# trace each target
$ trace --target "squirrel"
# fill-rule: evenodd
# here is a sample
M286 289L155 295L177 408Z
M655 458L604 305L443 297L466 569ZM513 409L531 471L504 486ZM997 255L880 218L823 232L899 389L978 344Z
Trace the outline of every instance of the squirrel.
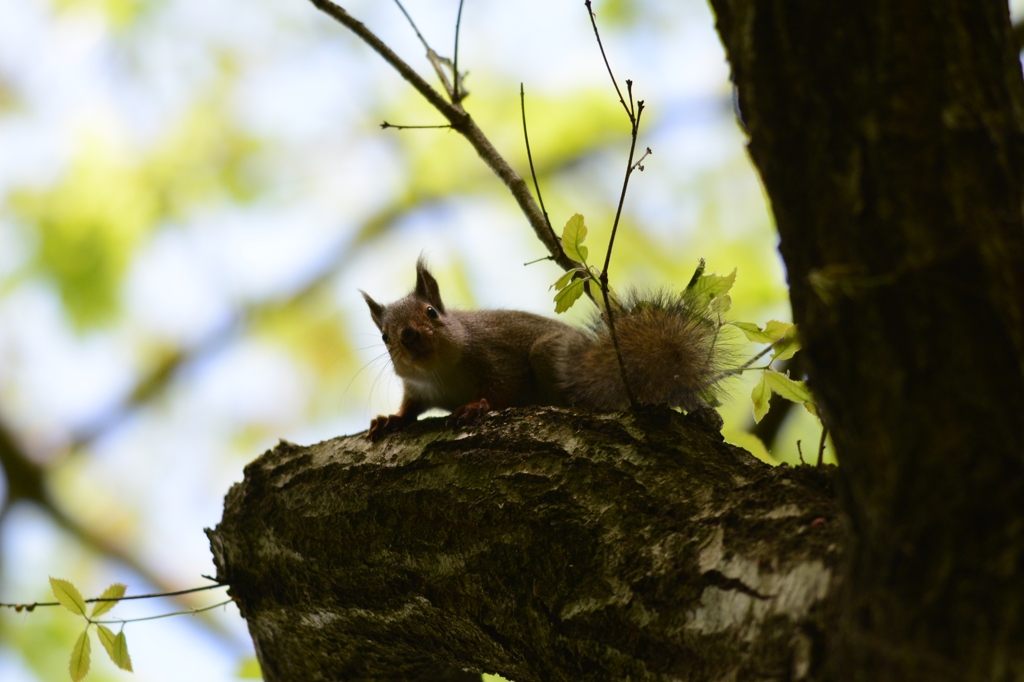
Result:
M613 342L601 315L585 331L551 318L516 310L450 310L443 304L438 285L421 257L416 264L416 285L410 295L384 306L360 290L390 355L394 370L403 382L403 400L397 413L372 419L367 436L372 442L415 421L420 414L433 407L450 410L449 423L454 426L468 425L490 410L523 406L577 406L603 410L625 409L630 406ZM638 403L664 403L689 411L717 404L716 393L726 355L717 339L720 325L683 293L633 296L621 305L613 320L629 385Z

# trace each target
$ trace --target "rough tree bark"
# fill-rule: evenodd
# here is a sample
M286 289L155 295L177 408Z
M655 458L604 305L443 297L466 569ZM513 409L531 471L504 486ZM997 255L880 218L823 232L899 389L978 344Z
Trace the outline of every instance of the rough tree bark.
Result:
M501 411L470 430L453 432L434 418L373 446L359 435L304 447L283 443L246 467L245 479L228 493L222 523L209 533L220 580L228 582L247 622L267 681L474 679L462 671L495 672L517 682L604 680L812 679L820 665L836 591L840 533L829 469L770 467L722 440L717 413L707 412L684 416L663 407L603 416L551 408Z
M832 674L836 679L893 680L1024 680L1024 221L1022 215L1024 156L1024 82L1005 0L901 0L897 2L774 2L767 0L711 0L728 54L753 157L772 202L788 272L793 310L807 348L809 375L837 449L843 507L850 520L845 593L832 654Z

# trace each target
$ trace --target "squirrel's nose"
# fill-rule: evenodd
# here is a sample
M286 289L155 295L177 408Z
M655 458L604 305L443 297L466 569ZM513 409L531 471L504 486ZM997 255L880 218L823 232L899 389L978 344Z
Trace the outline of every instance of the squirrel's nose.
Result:
M420 338L420 333L416 330L409 326L406 326L401 333L401 341L404 346L408 347L417 343Z

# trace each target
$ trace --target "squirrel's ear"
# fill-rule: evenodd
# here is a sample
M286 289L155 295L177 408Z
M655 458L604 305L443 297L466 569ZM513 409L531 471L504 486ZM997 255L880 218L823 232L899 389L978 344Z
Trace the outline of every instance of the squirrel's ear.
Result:
M366 292L359 290L367 304L371 313L371 317L379 330L382 328L382 317L385 307L372 299Z
M416 295L426 300L439 312L443 314L445 313L444 305L441 299L437 282L428 270L422 257L417 262L417 278L415 290Z

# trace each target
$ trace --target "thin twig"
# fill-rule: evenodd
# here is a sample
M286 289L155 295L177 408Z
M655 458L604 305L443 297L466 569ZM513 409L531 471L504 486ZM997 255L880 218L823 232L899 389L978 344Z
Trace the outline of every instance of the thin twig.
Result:
M399 0L395 0L395 2L413 29L427 53L427 57L450 98L454 101L455 92L444 71L442 64L443 59L434 51L419 30L411 16L406 10Z
M642 156L633 164L632 169L642 171L644 170L642 163L647 157L653 154L652 150L648 146Z
M559 239L551 226L549 218L542 197L534 165L528 136L527 123L525 111L525 95L523 83L520 84L521 110L525 143L530 169L536 192L538 201L545 220L553 238Z
M229 586L226 584L218 583L216 584L176 591L139 595L125 596L114 598L96 598L84 599L85 603L108 602L117 602L129 600L177 596L197 592ZM60 602L54 602L35 602L28 604L0 603L0 607L14 608L18 611L25 610L31 611L38 607L60 606Z
M462 11L464 2L460 0L458 9L455 33L453 64L453 75L454 83L452 97L453 103L459 104L463 98L463 95L460 87L461 83L460 75L458 70L459 44Z
M828 431L827 427L823 425L822 433L819 447L817 465L819 467L821 467L823 463L823 457Z
M616 213L612 228L603 269L600 275L600 281L605 304L605 312L624 387L631 406L635 408L637 403L628 380L614 324L614 312L609 302L608 291L608 274L614 242L627 190L629 178L633 169L633 160L639 125L644 107L643 100L639 100L637 108L637 114L634 119L631 115L632 126L631 143L627 167Z
M746 362L738 367L724 371L711 380L711 385L724 378L747 371L756 362L774 349L774 345L769 345ZM765 368L755 368L758 369L767 369Z
M640 118L643 114L643 98L637 104L637 115L633 122L633 135L630 141L630 157L626 165L626 175L623 179L623 191L618 197L618 206L615 210L615 220L611 224L611 236L608 240L608 250L604 257L604 269L601 276L606 275L611 261L611 248L615 242L615 233L618 229L618 220L623 216L623 207L626 203L626 189L630 183L630 177L633 173L633 155L636 151L637 145L637 136L640 131Z
M556 263L566 271L574 269L575 263L563 253L557 239L553 238L546 222L526 183L501 156L467 113L459 105L448 102L415 71L364 25L330 0L311 0L313 5L345 26L381 56L435 108L451 123L453 129L465 137L492 171L501 179L512 194L539 239L548 249Z
M635 124L634 119L634 115L632 107L626 105L620 89L614 76L604 49L599 33L596 22L596 18L592 9L591 0L585 0L585 5L587 9L598 44L607 69L620 100L631 122Z
M227 599L227 600L205 607L156 615L155 616L143 617L131 619L107 620L100 620L90 621L90 623L95 624L107 625L112 624L123 624L154 620L181 615L193 615L211 610L232 603L234 599Z
M798 454L801 465L806 465L802 453L802 449L801 440L798 439L796 442L798 451Z
M606 253L605 263L599 278L605 305L604 311L620 371L621 378L631 407L636 407L637 403L628 380L615 328L614 313L609 300L608 274L613 247L630 177L635 167L640 166L639 160L634 167L634 157L640 122L645 103L640 99L634 107L631 79L626 81L629 98L629 106L625 101L615 78L601 40L595 17L590 0L585 0L585 4L600 51L610 77L631 125L631 142L625 175ZM649 148L640 161L650 153Z
M391 124L385 121L380 124L381 129L395 129L399 130L416 129L450 129L453 127L449 124L425 125L401 125Z
M629 403L632 408L637 408L637 402L627 378L625 366L620 349L614 324L614 314L611 307L608 292L608 285L606 272L602 272L600 279L602 293L605 306L605 314L617 359L619 365L620 373Z
M540 258L527 262L523 263L524 267L540 262L545 261L552 260L552 256L548 256Z
M396 4L407 20L423 46L428 52L432 50L424 37L419 30L411 16L406 10L400 1L401 0L395 0Z

